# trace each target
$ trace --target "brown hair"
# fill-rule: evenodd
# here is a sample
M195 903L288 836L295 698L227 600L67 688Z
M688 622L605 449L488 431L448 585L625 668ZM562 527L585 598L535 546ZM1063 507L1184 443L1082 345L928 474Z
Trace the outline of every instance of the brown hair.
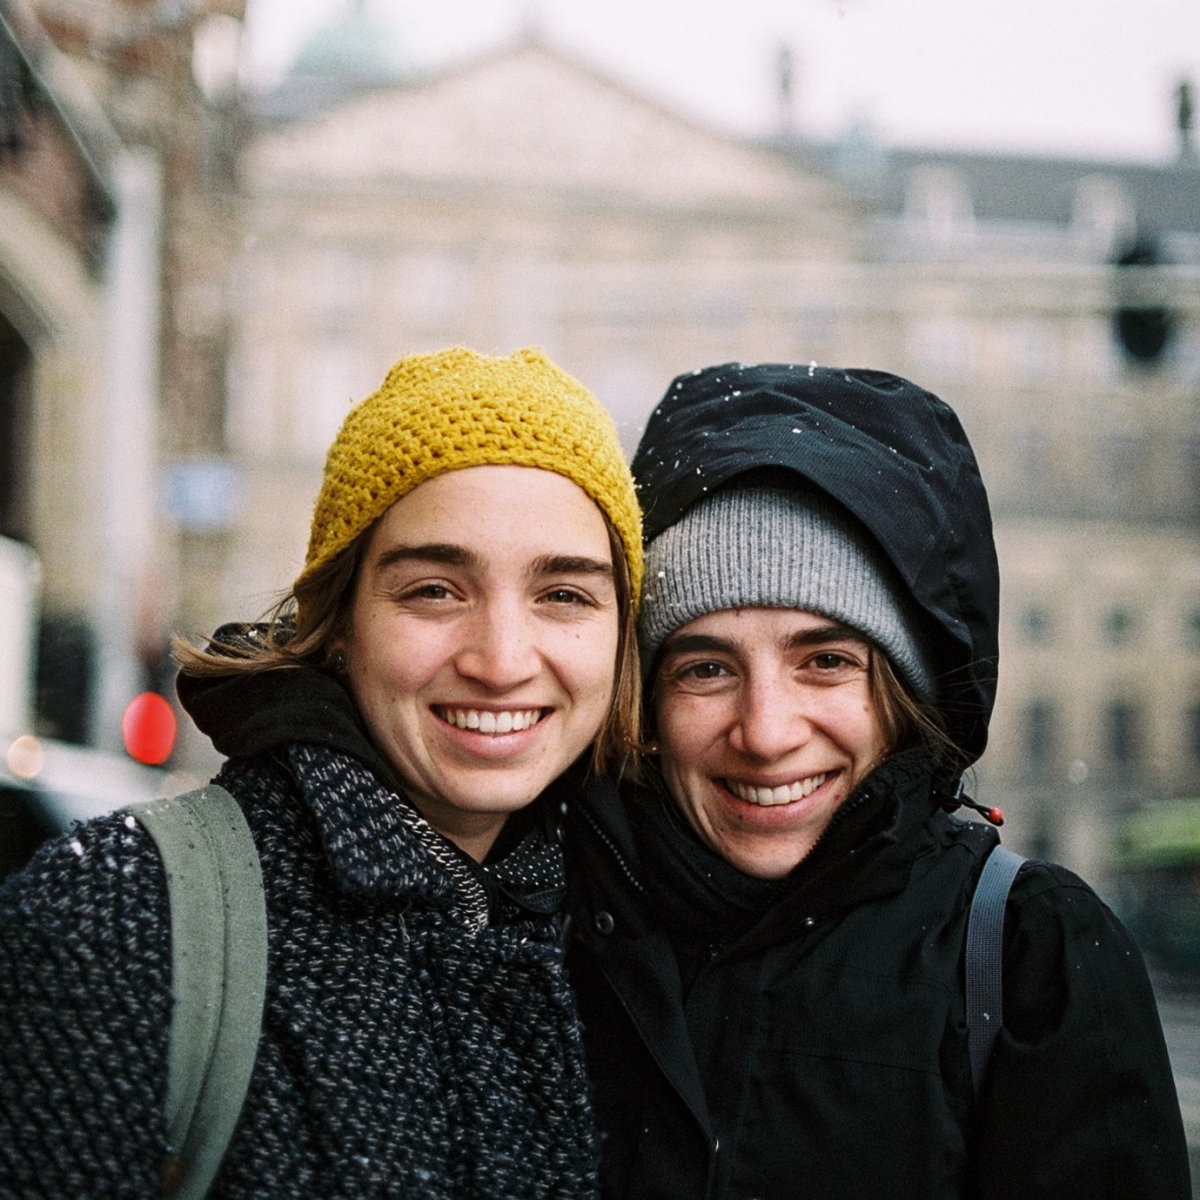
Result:
M246 674L301 667L331 670L333 642L346 631L364 549L376 525L372 523L338 554L307 575L255 624L235 638L197 645L177 636L172 643L174 660L184 674L199 676ZM606 714L593 744L592 767L597 773L620 769L633 749L640 720L640 677L638 668L635 617L630 570L622 540L613 522L603 512L613 564L619 626L614 686Z
M958 773L970 764L963 751L951 740L940 712L933 706L919 700L897 673L886 653L872 644L868 672L868 684L886 742L885 758L903 750L919 746L925 748L935 765L948 767Z

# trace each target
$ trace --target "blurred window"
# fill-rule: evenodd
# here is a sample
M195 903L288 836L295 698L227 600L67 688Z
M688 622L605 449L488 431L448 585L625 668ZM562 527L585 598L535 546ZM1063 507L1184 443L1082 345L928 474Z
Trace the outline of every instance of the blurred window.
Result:
M1011 374L1018 382L1031 383L1045 382L1059 372L1062 348L1053 326L1043 319L1025 317L1011 323L1007 335L1008 351L1005 360Z
M363 314L372 311L373 258L365 251L345 246L328 246L315 253L307 279L308 295L312 325L319 330L337 330L353 328Z
M1058 488L1059 479L1048 431L1036 425L1024 425L1011 430L1009 441L1014 491L1009 498L1012 505L1021 510L1048 505Z
M406 255L395 264L391 287L396 307L402 318L423 329L451 329L461 327L469 312L474 268L466 257L450 252L431 250Z
M1101 488L1095 499L1108 511L1123 515L1127 505L1137 500L1142 491L1148 465L1147 444L1145 437L1133 432L1115 432L1101 436L1099 447L1099 471L1096 479Z
M1188 613L1185 622L1185 641L1192 650L1200 650L1200 608L1195 608Z
M1134 640L1137 630L1137 616L1129 610L1124 608L1114 608L1107 613L1104 620L1104 633L1106 642L1112 646L1122 646L1130 644Z
M1050 612L1042 606L1030 606L1021 614L1020 625L1025 642L1031 645L1046 645L1052 643L1054 636L1054 623Z
M1126 188L1120 180L1113 176L1096 174L1082 177L1076 185L1072 200L1071 223L1076 230L1093 240L1107 251L1110 247L1133 233L1136 226L1136 208Z
M1141 758L1141 745L1140 715L1136 707L1130 702L1122 700L1112 702L1108 705L1104 720L1105 746L1109 760L1118 767L1131 767Z
M562 306L561 272L553 261L537 255L517 254L506 260L501 266L498 276L501 300L498 314L500 344L506 346L537 345L552 350L558 340ZM645 320L644 311L640 320Z
M1035 698L1027 704L1024 711L1022 736L1026 770L1032 775L1042 776L1049 773L1058 757L1059 735L1059 718L1056 704L1048 698Z
M973 205L969 187L961 172L951 166L924 164L913 169L905 184L905 216L911 223L925 227L935 237L944 238L959 233L970 231L974 225Z
M227 374L228 401L225 414L226 433L232 447L244 452L265 456L277 451L278 405L275 392L277 374L276 344L265 339L243 338L231 349Z
M353 402L370 393L374 379L365 372L362 356L354 343L345 338L329 337L317 341L309 347L305 359L306 369L301 377L304 385L297 390L291 413L291 441L294 451L306 458L321 461Z
M1184 466L1186 479L1187 495L1186 503L1191 514L1200 516L1200 437L1181 439L1181 449L1184 456Z

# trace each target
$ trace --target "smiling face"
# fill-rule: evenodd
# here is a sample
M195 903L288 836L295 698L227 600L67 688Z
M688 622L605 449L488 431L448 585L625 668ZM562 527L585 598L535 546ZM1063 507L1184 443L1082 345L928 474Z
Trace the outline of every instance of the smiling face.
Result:
M870 685L871 646L862 637L825 617L793 609L744 608L722 610L699 617L673 633L664 643L655 689L655 711L663 774L674 802L704 842L746 874L765 879L782 878L809 853L847 797L889 751Z
M451 471L417 486L386 511L367 541L352 603L348 633L337 644L346 653L349 687L373 740L403 782L407 795L429 823L479 860L485 855L509 814L531 803L591 742L605 717L613 687L618 640L618 610L608 530L599 508L578 485L552 472L524 467L483 466Z

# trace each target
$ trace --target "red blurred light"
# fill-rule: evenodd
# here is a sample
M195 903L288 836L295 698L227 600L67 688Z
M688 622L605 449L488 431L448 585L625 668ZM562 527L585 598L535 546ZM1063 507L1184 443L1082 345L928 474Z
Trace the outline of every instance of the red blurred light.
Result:
M121 731L126 751L137 761L151 765L164 763L173 750L177 729L176 717L168 701L156 693L144 692L135 697L127 707L122 718Z

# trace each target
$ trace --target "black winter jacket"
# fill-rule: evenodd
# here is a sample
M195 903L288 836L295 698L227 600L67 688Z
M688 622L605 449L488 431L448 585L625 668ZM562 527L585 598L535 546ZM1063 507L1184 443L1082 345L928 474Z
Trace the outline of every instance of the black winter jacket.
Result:
M579 1000L604 1142L601 1191L612 1200L949 1200L970 1196L979 1200L1186 1200L1190 1195L1186 1144L1155 1003L1138 950L1115 917L1083 882L1064 868L1038 862L1022 868L1009 900L1004 947L1004 1023L978 1105L972 1100L963 993L963 949L968 906L993 829L946 815L931 797L929 771L903 757L871 775L777 900L743 928L716 930L701 962L681 978L676 934L669 915L672 902L644 838L662 833L635 820L634 808L662 802L646 788L600 786L569 823L572 935L568 963Z
M487 1196L575 1199L594 1193L596 1143L575 1010L562 964L561 922L548 898L561 893L561 871L536 818L508 842L508 853L485 873L432 830L390 785L341 687L315 672L289 671L189 686L186 699L219 748L236 754L217 777L244 808L262 862L269 926L268 985L263 1029L247 1101L211 1195L216 1200L246 1197L478 1199ZM169 921L163 868L154 845L134 818L118 812L50 843L0 889L0 1196L145 1200L162 1194L168 1025L171 1011Z
M973 1103L964 1018L963 944L970 897L995 831L944 811L963 764L929 766L924 751L908 751L885 763L843 804L817 844L784 881L766 883L743 876L678 824L657 790L601 787L567 827L573 942L568 959L580 1003L604 1136L603 1192L614 1200L821 1200L993 1198L1008 1200L1182 1200L1189 1195L1187 1149L1157 1013L1140 954L1118 921L1083 882L1061 867L1030 863L1017 878L1008 904L1004 954L1005 1020L978 1103ZM890 560L913 602L934 670L938 714L966 763L983 753L997 680L999 579L988 504L973 452L954 412L941 400L904 379L870 370L730 364L679 377L651 416L632 465L651 541L708 493L753 471L796 476L849 510Z

